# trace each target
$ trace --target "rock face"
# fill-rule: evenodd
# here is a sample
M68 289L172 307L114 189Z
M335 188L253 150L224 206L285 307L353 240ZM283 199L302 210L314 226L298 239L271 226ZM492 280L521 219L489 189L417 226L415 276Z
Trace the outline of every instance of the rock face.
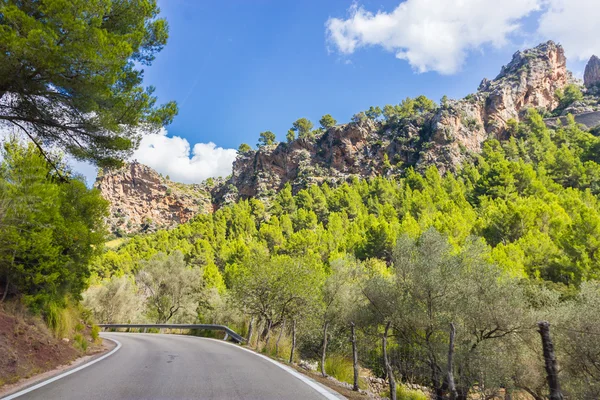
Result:
M588 88L590 88L599 84L600 84L600 59L595 55L593 55L588 62L585 69L584 74L584 85Z
M170 228L186 222L199 213L209 213L213 211L210 192L200 185L187 185L171 182L147 166L135 162L126 165L122 168L99 175L94 185L110 203L110 216L107 222L110 229L113 233L119 234L156 231L157 229Z
M490 137L503 138L507 122L512 119L519 121L526 109L533 108L549 111L557 107L558 101L555 96L555 92L573 81L572 74L566 69L566 59L563 48L551 41L535 48L515 53L510 63L503 67L499 75L493 81L483 80L477 93L468 96L462 100L453 102L439 111L433 119L432 148L418 161L421 166L436 164L441 170L452 169L459 165L468 151L479 151L483 142Z
M240 154L234 163L232 176L227 187L235 188L237 196L229 196L229 201L237 198L266 197L282 188L288 182L292 185L294 190L316 183L328 182L337 183L353 177L371 177L395 170L392 164L414 164L418 155L418 144L421 140L420 134L424 121L411 121L394 130L382 130L382 124L368 119L361 122L341 125L333 127L315 139L299 139L292 142L263 147L258 150Z
M268 196L270 192L279 190L288 181L295 190L313 182L345 180L353 176L367 177L383 174L393 174L408 166L416 166L419 170L435 164L441 171L454 169L461 164L467 154L480 151L483 142L490 137L502 138L508 121L521 119L526 109L535 108L550 111L559 105L554 92L572 82L572 76L567 70L563 47L550 41L529 50L515 53L510 63L504 67L494 80L484 79L476 93L458 101L450 101L435 112L404 120L392 127L368 120L334 127L312 141L300 139L288 144L266 147L240 155L235 162L229 187L238 193L228 192L226 199Z

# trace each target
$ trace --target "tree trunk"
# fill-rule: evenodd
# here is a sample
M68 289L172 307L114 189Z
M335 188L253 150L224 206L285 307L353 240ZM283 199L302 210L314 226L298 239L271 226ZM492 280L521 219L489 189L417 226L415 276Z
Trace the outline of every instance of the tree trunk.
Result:
M252 316L250 321L248 331L247 342L250 347L253 333L254 323L254 316Z
M454 349L455 335L456 333L454 323L450 323L450 337L448 354L447 377L447 381L448 389L450 396L450 400L456 400L458 396L454 380L453 371L453 363Z
M354 373L353 382L353 391L359 391L358 382L359 378L358 359L356 339L355 330L355 325L353 321L351 324L351 337L353 357L353 369Z
M262 333L263 330L264 332L264 322L263 320L262 322L260 318L259 321L257 323L257 330L256 341L254 347L256 350L259 347Z
M382 341L383 354L385 370L386 370L388 376L390 392L390 400L397 400L396 383L393 374L392 368L388 358L387 349L387 341L389 329L391 325L391 321L388 321L386 325Z
M324 324L323 331L323 344L322 348L321 369L321 373L323 377L327 376L325 369L326 354L327 346L327 333L329 322L330 321L326 321Z
M272 324L272 320L268 320L266 323L266 334L264 338L265 344L265 348L268 348Z
M296 321L294 318L292 326L292 345L290 355L289 363L292 363L293 361L294 354L296 343Z
M275 349L275 355L278 356L279 343L280 343L281 338L282 338L285 327L285 319L283 319L278 338L276 342Z
M553 344L550 334L550 324L546 321L542 321L538 323L539 332L541 336L543 348L543 352L545 363L545 367L547 375L547 380L550 393L549 400L563 400L564 398L560 386L558 378L558 367Z

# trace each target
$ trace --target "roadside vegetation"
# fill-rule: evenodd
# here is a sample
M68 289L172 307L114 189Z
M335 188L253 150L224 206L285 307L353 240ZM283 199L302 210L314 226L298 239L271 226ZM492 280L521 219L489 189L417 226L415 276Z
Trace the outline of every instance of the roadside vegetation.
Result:
M286 360L313 359L326 367L324 373L348 381L347 361L332 369L331 360L352 360L351 327L354 323L359 364L381 377L395 377L399 382L422 384L438 399L448 395L448 358L451 323L456 332L452 363L457 399L472 395L491 396L513 391L530 393L541 398L548 392L537 322L549 319L565 391L579 399L596 396L595 358L583 361L595 345L600 326L590 314L600 290L598 283L600 232L598 138L570 123L553 131L546 127L540 115L532 110L524 124L511 123L511 138L503 142L492 140L456 173L441 174L433 167L421 173L409 169L401 176L311 186L294 194L288 185L270 201L244 200L166 232L134 237L94 261L92 286L83 297L101 322L122 322L125 314L131 321L224 323L250 338L250 345ZM157 317L155 302L145 291L146 265L166 262L169 254L184 268L201 276L194 290L183 290L180 304L170 303L185 286L169 288L162 301L176 312L166 319ZM99 290L110 293L121 287L112 301L95 297ZM386 335L389 369L383 361L382 339ZM137 313L118 313L120 307L126 309L137 303ZM112 318L104 306L116 309Z
M67 167L66 158L90 162L101 167L118 166L138 146L141 131L153 132L169 123L177 112L175 102L157 106L153 88L143 88L143 66L150 65L168 39L168 28L154 0L100 1L74 0L70 1L54 0L34 1L8 0L0 3L0 126L3 133L0 151L0 317L5 325L0 327L0 384L49 369L91 350L98 336L90 311L81 306L81 294L89 285L91 260L103 254L106 235L104 223L108 206L97 190L87 188L85 182ZM27 324L36 328L22 333ZM32 349L40 356L39 360L32 356ZM55 354L45 347L59 349Z

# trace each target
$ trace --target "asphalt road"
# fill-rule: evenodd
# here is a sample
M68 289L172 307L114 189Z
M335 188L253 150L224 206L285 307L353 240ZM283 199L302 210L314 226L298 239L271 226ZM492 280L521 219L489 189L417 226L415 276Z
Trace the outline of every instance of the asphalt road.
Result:
M104 337L117 339L123 346L113 355L86 368L19 397L24 400L49 400L54 399L71 400L204 399L258 399L262 400L273 399L281 400L290 399L320 400L327 398L306 383L267 360L249 352L226 343L202 338L174 335L115 333L105 333Z

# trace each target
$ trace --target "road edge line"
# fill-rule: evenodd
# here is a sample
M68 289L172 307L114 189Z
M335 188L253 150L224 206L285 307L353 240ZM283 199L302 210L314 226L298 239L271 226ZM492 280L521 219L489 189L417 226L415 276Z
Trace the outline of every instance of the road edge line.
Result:
M116 347L108 353L89 362L79 366L73 369L48 379L39 383L17 392L9 395L5 397L0 398L0 400L11 400L19 397L38 389L56 381L77 372L94 364L103 360L117 352L121 348L122 344L117 340L109 338L103 338L111 341L116 343Z
M347 399L346 397L332 390L312 379L296 371L292 368L277 361L269 357L246 348L239 345L217 339L210 338L196 337L199 339L206 339L229 345L245 351L267 360L295 377L315 390L329 400L334 400Z

